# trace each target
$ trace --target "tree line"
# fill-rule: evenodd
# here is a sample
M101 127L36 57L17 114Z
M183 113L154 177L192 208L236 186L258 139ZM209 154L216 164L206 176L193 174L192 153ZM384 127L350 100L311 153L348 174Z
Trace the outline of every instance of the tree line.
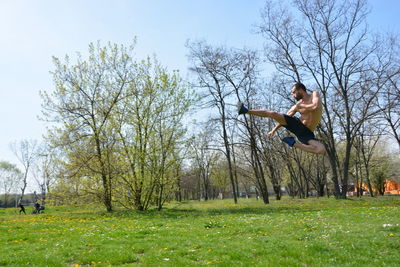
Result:
M242 194L249 195L254 191L267 205L271 192L279 200L284 191L294 197L307 197L313 192L320 196L331 194L338 198L346 198L350 185L354 184L360 195L366 184L372 196L376 191L382 194L386 178L398 179L395 170L399 160L400 142L398 127L400 122L399 109L400 92L398 86L400 74L399 43L396 35L371 33L367 26L368 4L363 0L341 1L296 0L291 2L266 1L256 31L265 39L263 52L253 49L210 45L204 40L189 40L186 44L192 77L191 81L184 81L177 71L169 71L154 56L139 60L135 56L136 39L128 46L117 44L89 44L88 56L77 55L76 60L54 58L54 90L42 92L43 106L43 117L51 127L46 138L46 152L36 153L42 159L41 176L45 177L42 188L49 193L54 204L100 201L109 212L116 206L144 210L152 206L161 209L165 201L225 197L232 197L235 203ZM278 138L270 138L266 135L275 123L269 119L245 116L238 118L235 104L240 101L253 108L276 110L284 113L294 103L290 96L290 86L297 81L304 83L309 90L318 90L322 98L324 112L317 136L327 147L327 155L311 155L285 147ZM208 120L189 124L189 118L201 112L208 114ZM399 146L389 151L383 144L386 137L392 138ZM13 167L5 165L0 167L22 177ZM268 77L262 74L265 66L275 71Z

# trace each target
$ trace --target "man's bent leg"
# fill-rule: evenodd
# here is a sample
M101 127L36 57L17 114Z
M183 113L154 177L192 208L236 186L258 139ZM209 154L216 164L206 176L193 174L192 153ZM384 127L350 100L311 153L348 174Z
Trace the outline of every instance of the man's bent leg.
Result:
M278 123L282 125L286 125L287 124L283 114L274 111L264 110L250 110L246 113L249 114L254 115L262 117L266 117L271 118L278 122Z
M308 144L295 143L294 146L295 147L307 152L310 152L316 154L324 154L326 151L324 144L321 143L321 142L314 140L310 140L308 143Z

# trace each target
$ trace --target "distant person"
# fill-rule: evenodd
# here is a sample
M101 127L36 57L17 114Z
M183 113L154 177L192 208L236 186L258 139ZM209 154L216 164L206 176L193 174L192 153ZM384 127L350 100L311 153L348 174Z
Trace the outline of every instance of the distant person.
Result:
M26 213L24 205L21 203L19 203L18 207L20 207L20 209L19 213L20 215L22 211L26 216Z
M302 83L298 82L293 85L291 89L293 97L298 101L285 115L274 111L266 110L250 110L241 103L238 104L238 111L239 115L242 114L256 115L256 116L272 118L278 123L273 130L268 133L268 136L272 137L278 129L282 126L294 134L301 143L296 143L296 140L292 137L285 137L281 140L291 147L295 147L304 151L319 154L324 154L326 150L324 144L316 140L314 132L322 117L322 103L318 92L308 93L306 88ZM298 111L301 114L300 119L294 116Z
M40 205L37 200L36 203L34 205L35 209L35 213L38 214L40 213Z

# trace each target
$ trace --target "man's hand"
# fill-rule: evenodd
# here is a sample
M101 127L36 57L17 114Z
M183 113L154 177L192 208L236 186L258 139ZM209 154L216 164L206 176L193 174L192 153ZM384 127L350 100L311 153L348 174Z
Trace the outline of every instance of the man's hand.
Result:
M273 130L269 132L268 132L267 136L268 134L268 137L272 137L275 133L275 131Z
M272 137L275 133L282 125L278 123L271 131L267 133L268 137Z
M298 111L299 113L298 106L299 103L298 103L294 105L289 109L289 112L288 110L287 115L292 116L296 114Z

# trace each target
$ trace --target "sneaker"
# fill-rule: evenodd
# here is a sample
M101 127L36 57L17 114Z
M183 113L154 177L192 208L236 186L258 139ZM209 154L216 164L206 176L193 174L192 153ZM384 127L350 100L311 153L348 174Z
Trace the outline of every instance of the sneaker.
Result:
M239 102L237 105L238 114L240 115L242 114L246 114L248 112L248 108L245 107L243 103Z
M292 137L285 137L281 139L284 143L288 144L290 147L294 147L293 146L296 142L294 138Z

